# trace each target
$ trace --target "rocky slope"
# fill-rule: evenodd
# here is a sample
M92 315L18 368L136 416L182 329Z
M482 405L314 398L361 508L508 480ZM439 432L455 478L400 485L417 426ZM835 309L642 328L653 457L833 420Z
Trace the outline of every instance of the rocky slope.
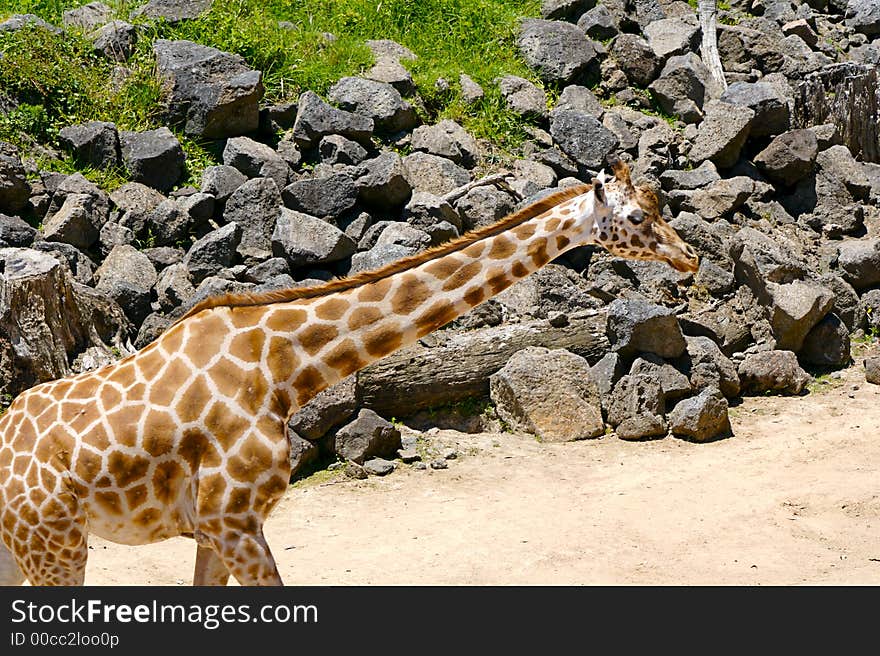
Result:
M324 392L291 420L292 459L297 471L329 453L358 464L408 448L387 418L461 410L472 397L492 398L489 420L554 441L594 437L609 428L626 440L674 435L700 442L729 434L728 401L744 394L801 394L811 375L851 364L851 342L875 338L880 328L880 13L874 0L735 0L719 14L718 45L727 83L713 79L700 56L701 25L687 2L658 0L545 0L541 17L522 20L517 48L543 84L510 75L495 80L509 108L534 125L522 151L499 162L496 149L451 120L422 125L420 95L405 64L420 55L390 41L370 42L377 63L361 76L341 78L324 98L308 90L293 103L264 105L261 74L239 56L187 41L157 40L151 45L164 90L163 128L133 133L101 121L67 126L53 146L80 166L125 170L128 182L108 193L82 176L41 170L27 154L0 142L0 392L8 399L34 383L96 366L152 341L176 317L208 294L307 285L383 265L489 223L555 188L590 178L613 154L631 160L635 177L656 187L671 225L702 255L700 271L685 275L656 263L624 261L592 248L577 249L441 331ZM123 66L141 32L95 2L67 13L60 28L31 15L15 15L0 23L0 33L23 29L84 30L100 53ZM218 142L223 162L205 169L199 187L180 187L186 164L178 135ZM210 9L210 4L151 0L138 15L184 21ZM437 81L477 100L485 92L464 71L459 79ZM501 169L511 172L505 184L468 185Z

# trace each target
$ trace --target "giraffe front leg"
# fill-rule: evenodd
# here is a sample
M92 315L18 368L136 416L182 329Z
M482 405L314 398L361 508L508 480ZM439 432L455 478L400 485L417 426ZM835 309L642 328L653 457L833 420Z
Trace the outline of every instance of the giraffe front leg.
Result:
M234 528L230 528L224 532L222 536L214 540L215 548L221 561L241 585L258 586L279 586L283 584L273 556L260 527L256 531L243 533Z
M213 549L209 546L198 545L193 581L193 586L223 586L227 585L230 573L223 561Z

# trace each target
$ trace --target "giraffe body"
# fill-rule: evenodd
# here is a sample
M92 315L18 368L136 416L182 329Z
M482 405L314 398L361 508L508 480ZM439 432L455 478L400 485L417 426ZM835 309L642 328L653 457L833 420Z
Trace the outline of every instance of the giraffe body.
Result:
M697 257L656 214L656 203L646 202L631 185L625 165L616 166L616 180L596 179L593 184L553 195L547 201L473 235L373 273L311 289L214 299L200 305L143 350L99 370L36 386L20 395L0 420L0 536L9 551L0 550L0 583L17 583L24 575L34 584L83 584L89 532L122 544L143 544L181 535L193 537L198 545L194 583L224 585L230 573L243 584L281 584L280 577L262 531L263 523L288 486L290 471L286 420L317 393L364 366L428 334L520 280L572 247L596 242L623 256L663 260L682 270L695 270Z

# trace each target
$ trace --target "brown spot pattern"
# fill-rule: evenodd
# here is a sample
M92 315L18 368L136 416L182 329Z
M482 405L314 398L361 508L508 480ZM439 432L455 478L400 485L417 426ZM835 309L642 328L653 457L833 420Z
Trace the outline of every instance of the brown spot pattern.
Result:
M391 301L392 311L397 314L406 316L412 313L417 308L424 304L430 294L430 288L413 274L407 274L401 282L400 286L393 296Z

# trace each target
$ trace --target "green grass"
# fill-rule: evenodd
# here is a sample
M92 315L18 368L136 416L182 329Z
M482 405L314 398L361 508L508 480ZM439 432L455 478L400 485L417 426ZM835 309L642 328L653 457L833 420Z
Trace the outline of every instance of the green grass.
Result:
M109 82L114 65L91 52L90 42L74 29L61 36L32 28L0 36L3 65L0 69L0 88L24 102L19 109L0 119L0 138L27 147L29 140L21 132L41 143L55 144L60 127L88 120L108 120L127 130L151 129L160 125L161 86L155 74L152 42L157 38L189 40L241 55L250 65L264 72L265 102L293 99L308 88L323 95L341 76L362 74L375 63L365 40L391 38L417 53L417 61L407 63L424 103L419 109L426 123L445 118L457 119L477 137L489 139L510 153L525 139L527 123L506 108L492 80L505 73L538 80L519 58L515 44L520 16L539 16L540 0L228 0L215 2L211 11L199 19L174 25L136 20L145 26L134 57L127 64L133 74L116 88ZM0 0L0 20L13 13L33 13L53 24L61 26L63 10L87 3L52 0ZM192 180L217 158L216 147L184 140ZM484 87L486 98L468 107L461 100L458 78L464 71ZM128 19L130 11L142 2L105 0L120 18ZM435 82L442 76L452 84L447 92L436 91ZM279 20L294 24L294 29L279 26ZM326 32L336 35L336 40L326 40Z

